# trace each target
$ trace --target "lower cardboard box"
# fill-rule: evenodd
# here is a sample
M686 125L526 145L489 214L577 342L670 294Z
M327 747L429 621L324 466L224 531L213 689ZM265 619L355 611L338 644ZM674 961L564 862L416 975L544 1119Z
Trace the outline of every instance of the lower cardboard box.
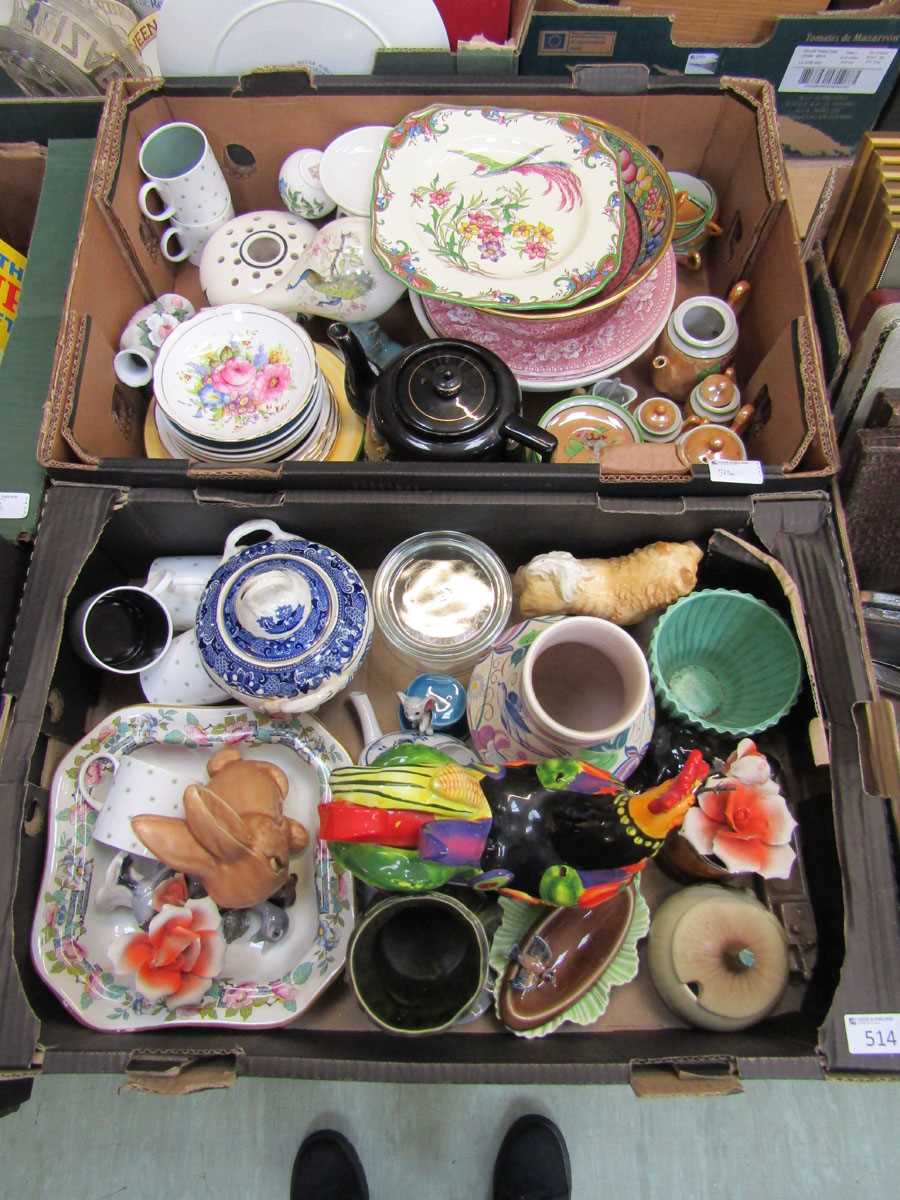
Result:
M12 1079L44 1072L128 1072L135 1086L174 1092L225 1083L236 1074L333 1079L469 1082L632 1083L637 1092L736 1090L741 1078L858 1075L896 1071L899 1060L886 1049L874 1054L847 1040L844 1017L899 1011L900 955L887 804L864 790L855 708L864 710L872 695L830 497L822 493L721 498L614 500L585 495L356 493L309 492L262 496L233 492L129 489L56 483L48 491L5 681L6 724L0 769L0 922L0 1075ZM402 539L423 531L456 530L482 538L513 568L540 552L559 548L583 556L618 554L655 540L695 541L705 550L699 584L752 591L794 623L808 672L794 710L759 742L777 760L797 826L798 864L788 882L769 881L758 893L788 933L792 973L786 993L770 1017L742 1032L720 1033L689 1027L665 1007L650 981L644 954L636 978L613 991L607 1012L591 1026L568 1025L546 1038L525 1040L506 1031L490 1012L449 1032L421 1038L392 1037L367 1022L342 973L298 1018L275 1029L232 1026L137 1030L124 1018L108 1033L78 1021L38 976L28 950L48 839L48 805L54 769L68 749L115 710L142 701L133 677L115 686L72 654L65 621L84 598L113 583L144 579L150 560L164 554L219 554L230 531L245 520L262 518L337 550L367 576ZM353 685L368 691L385 728L396 715L396 682L377 642ZM355 759L361 743L342 693L316 714ZM676 885L652 863L641 878L651 910Z

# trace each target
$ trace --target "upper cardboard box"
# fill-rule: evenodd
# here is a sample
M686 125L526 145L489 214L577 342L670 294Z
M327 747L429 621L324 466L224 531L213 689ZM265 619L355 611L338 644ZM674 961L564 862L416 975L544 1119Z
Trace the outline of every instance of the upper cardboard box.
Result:
M674 493L713 489L706 467L687 473L635 472L601 476L595 466L532 464L291 463L241 470L146 458L143 437L147 396L117 384L111 364L121 331L135 310L160 293L176 291L202 303L196 267L171 265L158 252L159 229L140 215L135 199L141 180L137 156L143 138L161 123L179 118L204 128L225 171L238 213L279 206L276 182L279 164L299 141L318 147L362 121L393 125L410 111L434 103L484 103L571 111L610 121L657 148L665 163L709 178L719 194L724 235L711 244L702 271L682 275L679 292L724 294L741 278L751 283L750 299L742 313L736 371L747 402L756 404L756 418L747 438L750 456L764 463L769 487L809 486L834 474L838 461L817 347L808 289L786 190L770 88L755 81L703 81L698 87L666 82L647 91L644 71L633 94L592 94L605 83L590 70L571 87L538 86L528 81L494 82L490 90L453 81L427 87L420 81L330 77L293 95L230 94L224 87L173 87L157 82L116 85L108 96L38 446L38 459L53 475L83 481L169 485L227 479L232 486L395 486L491 490L510 484L544 490L646 490ZM386 317L385 325L403 342L422 339L405 298ZM646 358L624 374L644 395L652 394ZM536 417L548 406L546 394L525 396L525 412ZM252 78L254 91L286 84L281 76ZM617 80L635 88L633 77Z
M580 3L575 0L537 0L521 49L519 68L522 75L567 75L575 64L643 62L656 74L735 75L767 79L776 89L780 136L788 153L813 157L848 156L865 131L872 128L890 98L900 72L900 3L876 3L825 13L826 0L763 0L757 3L728 0L634 0L628 5Z

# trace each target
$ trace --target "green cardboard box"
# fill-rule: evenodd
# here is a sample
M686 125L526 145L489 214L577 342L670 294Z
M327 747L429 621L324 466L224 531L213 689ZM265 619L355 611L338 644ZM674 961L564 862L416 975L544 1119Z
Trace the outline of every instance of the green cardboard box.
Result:
M45 474L36 462L36 438L48 389L58 328L78 229L102 102L101 98L85 100L0 101L0 137L5 142L25 141L47 144L46 166L31 238L18 315L0 369L0 410L3 431L0 437L0 537L10 541L31 538L38 519Z
M578 3L573 0L545 0L536 4L522 48L518 66L521 75L561 75L580 64L645 63L655 75L751 76L768 80L776 89L781 137L786 153L812 157L848 156L865 131L872 128L890 98L900 72L900 22L897 4L880 4L867 9L776 17L768 38L752 44L678 43L674 38L671 16L637 14L616 6Z

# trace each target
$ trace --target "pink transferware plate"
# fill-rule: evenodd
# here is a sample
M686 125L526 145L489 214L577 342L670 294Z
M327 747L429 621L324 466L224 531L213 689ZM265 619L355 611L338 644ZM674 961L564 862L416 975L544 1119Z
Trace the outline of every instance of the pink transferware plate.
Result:
M537 328L522 328L522 323L491 312L412 295L414 312L431 336L467 340L492 350L510 367L522 387L537 390L555 390L586 384L611 372L621 370L651 347L670 316L676 297L676 265L674 253L670 249L650 276L616 305L585 316L579 319L577 330L569 330L567 321Z

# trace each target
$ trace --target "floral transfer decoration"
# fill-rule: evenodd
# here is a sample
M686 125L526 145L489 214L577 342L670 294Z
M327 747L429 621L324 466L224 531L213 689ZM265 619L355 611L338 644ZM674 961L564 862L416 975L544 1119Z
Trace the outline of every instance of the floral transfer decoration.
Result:
M410 115L388 135L376 175L373 204L373 248L386 268L415 291L463 303L518 307L565 307L601 290L618 273L625 230L618 156L605 139L603 127L573 115L490 108L437 108Z
M86 759L102 751L122 755L155 743L213 750L232 744L285 744L316 769L323 799L329 799L328 774L334 767L351 765L349 755L317 722L305 717L269 717L241 708L176 709L139 706L116 713L71 750L57 771L52 790L47 857L31 940L32 958L39 973L70 1011L85 1024L103 1031L195 1024L276 1026L293 1021L342 970L354 919L352 878L336 866L325 843L316 841L313 868L318 915L315 939L301 961L283 976L264 984L213 977L199 998L190 993L201 985L184 979L186 962L172 942L157 934L159 918L196 902L179 903L178 893L167 897L151 926L162 951L182 973L182 983L165 997L159 987L132 986L128 976L144 962L141 939L117 948L115 963L103 961L105 954L89 952L90 926L102 917L91 890L102 882L102 869L94 881L96 848L91 833L98 814L78 787L79 772ZM104 772L87 772L86 787L96 788ZM202 964L209 970L215 963L213 946ZM171 933L169 918L160 924ZM192 917L191 929L200 932Z
M214 345L195 355L195 360L177 372L177 377L196 404L195 417L206 416L214 425L228 421L237 429L245 429L275 414L281 407L282 394L292 385L290 357L285 348L279 345L267 347L251 336L234 337L224 345Z
M282 176L279 180L279 194L283 204L292 213L308 220L316 220L326 215L333 210L333 204L317 197L310 197L300 189L293 188ZM313 168L309 168L311 174Z
M743 739L726 763L724 772L709 776L698 796L698 804L686 815L681 832L698 853L717 857L728 871L735 873L753 871L765 878L789 878L796 854L789 843L797 823L790 814L785 800L773 775L770 763L751 739Z

